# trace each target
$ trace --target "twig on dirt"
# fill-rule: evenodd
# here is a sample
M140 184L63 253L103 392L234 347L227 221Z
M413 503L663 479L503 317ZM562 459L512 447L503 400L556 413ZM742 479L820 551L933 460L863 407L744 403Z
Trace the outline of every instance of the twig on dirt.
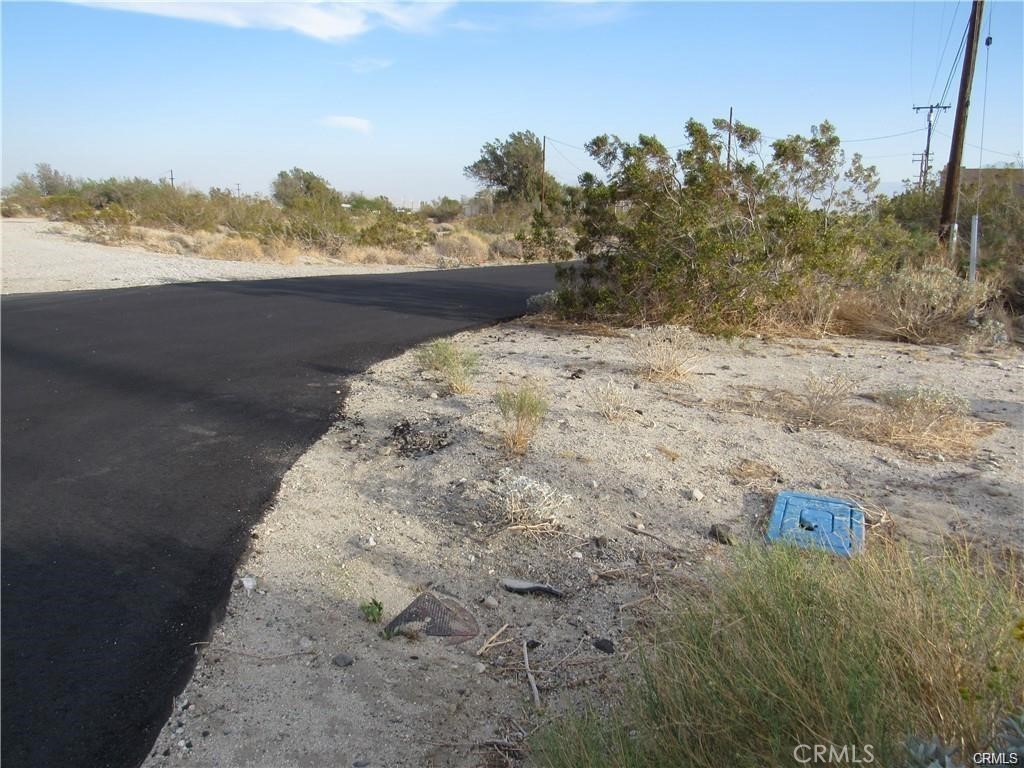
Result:
M512 641L510 638L500 643L495 642L500 635L510 626L506 622L500 629L487 639L479 649L475 653L476 656L481 656L492 647L505 644Z
M667 547L672 551L678 551L678 547L672 544L660 536L635 527L629 524L621 526L626 530L636 535L649 537L661 543Z
M281 660L288 658L300 656L309 656L318 654L316 650L301 651L277 655L266 656L228 648L224 649L229 653L242 656L256 660L267 662Z
M671 449L664 445L656 445L656 450L661 453L673 462L677 460L681 457L681 454Z
M541 703L536 681L530 667L528 653L527 642L525 639L522 644L522 649L524 661L524 665L527 678L531 688L534 704L537 709L541 709Z
M552 673L572 656L579 652L582 647L584 643L584 638L581 638L576 648L569 653L548 670L547 671L548 673Z
M618 611L621 612L631 608L636 607L644 603L657 598L657 595L651 594L623 604L618 607Z

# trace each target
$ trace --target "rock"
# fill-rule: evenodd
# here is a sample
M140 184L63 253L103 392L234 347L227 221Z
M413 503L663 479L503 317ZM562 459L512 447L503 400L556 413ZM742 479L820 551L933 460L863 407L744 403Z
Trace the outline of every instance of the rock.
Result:
M490 595L486 595L481 602L482 605L490 609L496 609L500 606L496 598Z
M694 501L699 502L705 498L705 494L697 488L686 490L685 495L687 499Z
M605 638L598 638L593 643L594 648L606 654L613 654L615 651L614 643L610 640Z
M571 556L573 559L577 559L582 560L584 556L582 552L583 551L576 550L578 551L573 551Z
M477 662L474 666L474 672L477 674L483 674L486 670L486 665L481 662Z
M646 528L645 524L641 522L637 522L633 527L637 530L640 531L644 531Z
M713 524L709 531L710 538L722 544L732 546L737 544L737 540L728 525Z
M358 759L353 762L352 767L355 768L368 768L371 764L369 760L365 759Z
M251 596L257 585L257 578L251 575L246 575L241 578L241 583L246 592L247 596Z
M378 545L373 535L368 535L362 545L362 549L368 551L372 549Z
M343 668L351 666L354 662L354 658L346 654L341 653L334 656L331 661L337 667Z
M564 593L550 585L522 580L508 578L501 581L501 586L508 591L518 594L542 594L560 598L564 597Z
M605 549L608 545L608 540L606 536L593 536L593 542L596 548L601 549Z
M432 391L429 395L430 400L431 399L437 399L440 397L439 396L438 392L434 391Z

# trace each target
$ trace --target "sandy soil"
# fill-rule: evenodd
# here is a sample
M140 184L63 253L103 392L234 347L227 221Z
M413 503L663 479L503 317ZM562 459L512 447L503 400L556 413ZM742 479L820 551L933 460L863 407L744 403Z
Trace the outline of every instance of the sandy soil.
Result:
M75 227L36 219L3 219L0 225L0 292L6 294L108 288L216 280L259 279L344 274L359 274L408 271L422 267L379 265L368 266L345 264L280 264L218 260L175 254L157 253L136 247L107 246L83 241Z
M726 547L708 538L711 524L728 524L741 539L758 539L776 491L790 489L854 498L889 512L897 534L928 547L957 532L988 546L1019 546L1024 537L1024 361L1015 350L991 355L854 340L782 341L696 339L699 360L693 375L679 383L653 383L637 376L629 339L564 331L524 321L456 336L456 342L481 354L476 392L453 397L417 364L414 351L382 363L353 380L343 418L286 474L274 506L252 533L252 549L238 576L255 577L255 590L236 585L224 621L197 651L198 665L146 766L468 766L517 764L522 738L553 716L604 700L617 690L635 648L633 628L646 621L670 583L699 579L708 561L723 557ZM861 395L901 385L940 386L968 397L975 417L1006 423L982 440L976 454L964 460L897 450L819 429L739 412L726 405L754 387L798 391L810 372L849 374ZM382 601L387 622L423 590L458 599L479 621L479 636L455 646L433 637L384 639L358 608L371 597ZM547 484L571 498L556 512L562 530L554 536L506 530L494 498L503 469ZM497 437L496 386L528 378L544 383L551 408L526 457L509 458ZM548 582L566 594L562 598L511 594L498 583L508 577ZM598 413L593 393L611 385L627 404L626 417L612 422ZM529 655L542 707L535 708L523 665L522 642L532 640ZM758 461L772 470L752 478L736 470ZM478 656L476 651L506 624L496 646ZM340 654L351 658L348 667L331 662Z

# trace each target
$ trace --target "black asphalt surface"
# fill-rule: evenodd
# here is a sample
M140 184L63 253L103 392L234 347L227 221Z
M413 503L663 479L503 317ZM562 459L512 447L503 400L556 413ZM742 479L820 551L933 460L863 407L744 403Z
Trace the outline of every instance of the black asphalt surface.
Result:
M270 501L284 472L328 427L339 406L346 377L425 339L521 314L528 296L554 287L553 267L541 265L407 274L197 284L6 297L0 303L2 326L2 672L0 760L5 768L132 766L142 762L194 665L193 644L206 638L229 593L233 569L249 542L249 532Z

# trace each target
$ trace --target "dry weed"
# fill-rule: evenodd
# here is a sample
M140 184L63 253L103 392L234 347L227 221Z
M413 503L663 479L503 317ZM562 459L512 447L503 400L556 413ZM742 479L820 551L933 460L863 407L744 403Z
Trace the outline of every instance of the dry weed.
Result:
M782 478L778 470L767 463L751 459L743 459L734 467L729 470L729 474L737 483L747 486L752 486L761 481L781 482Z
M918 387L889 390L881 393L876 398L881 408L860 411L852 426L858 436L876 443L889 445L915 453L928 452L961 457L972 454L979 438L997 429L999 424L979 421L970 417L968 401L963 397L932 388Z
M453 394L466 394L473 391L472 379L478 368L479 356L476 352L462 349L449 340L440 339L432 342L420 350L417 356L419 364L426 369L438 373L443 379Z
M202 254L209 258L224 260L252 262L265 260L263 249L257 240L250 238L227 237L219 240L208 246L204 244Z
M646 378L652 380L678 380L687 377L691 372L700 356L695 350L692 335L682 328L669 326L658 328L644 328L633 337L631 353L638 364L639 373Z
M519 531L535 534L555 533L561 528L554 513L571 502L571 496L558 493L547 484L522 475L515 475L510 468L500 470L495 486L494 503L506 530Z
M587 393L598 413L610 421L619 421L630 417L636 414L634 392L617 385L613 379L609 378L587 388Z
M504 444L510 453L518 455L525 454L530 442L548 409L548 404L539 386L531 382L525 382L514 389L507 386L501 387L495 395L495 401L503 421L501 432Z
M846 416L845 404L853 390L854 382L846 374L832 373L821 375L812 373L805 381L803 390L796 394L797 408L795 415L810 424L825 426L833 426L841 422Z

